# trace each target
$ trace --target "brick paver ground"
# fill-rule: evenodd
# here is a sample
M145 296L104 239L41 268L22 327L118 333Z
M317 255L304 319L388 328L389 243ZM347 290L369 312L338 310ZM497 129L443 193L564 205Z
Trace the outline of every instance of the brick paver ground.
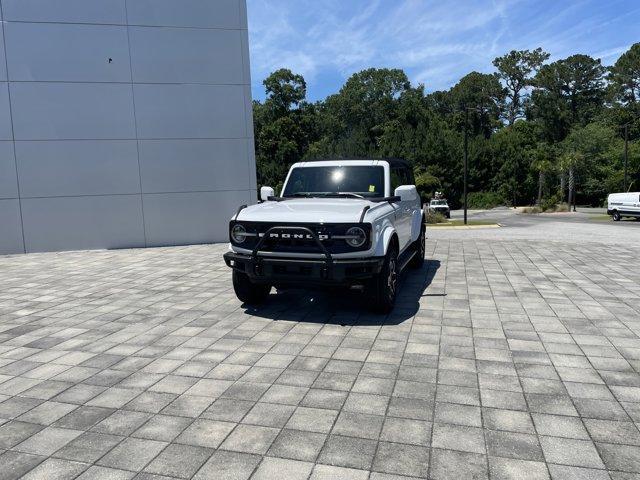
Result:
M191 478L202 479L345 479L398 480L402 478L463 479L636 479L640 473L640 255L637 246L569 245L524 241L439 240L428 240L428 262L422 270L406 276L398 308L387 318L370 315L358 294L284 292L259 311L244 310L231 291L230 274L221 259L222 245L124 251L58 253L0 257L0 479L131 479Z

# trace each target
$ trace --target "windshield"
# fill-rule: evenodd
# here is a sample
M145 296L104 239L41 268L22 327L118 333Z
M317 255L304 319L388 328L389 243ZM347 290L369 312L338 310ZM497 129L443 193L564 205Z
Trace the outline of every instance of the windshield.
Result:
M302 196L317 197L323 196L350 197L384 197L384 170L382 166L320 166L316 167L303 167L293 168L283 194L284 197Z
M431 203L431 205L447 205L447 204L446 200L432 200Z

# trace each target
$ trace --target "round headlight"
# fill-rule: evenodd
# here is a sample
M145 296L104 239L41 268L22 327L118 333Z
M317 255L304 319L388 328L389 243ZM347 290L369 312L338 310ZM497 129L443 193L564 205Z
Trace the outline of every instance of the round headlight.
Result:
M240 224L235 224L237 225L234 225L231 231L231 238L234 243L238 243L239 244L244 242L246 238L246 230L244 226Z
M346 241L348 245L355 248L360 247L364 245L366 241L366 233L362 228L358 227L352 227L347 230L346 235Z

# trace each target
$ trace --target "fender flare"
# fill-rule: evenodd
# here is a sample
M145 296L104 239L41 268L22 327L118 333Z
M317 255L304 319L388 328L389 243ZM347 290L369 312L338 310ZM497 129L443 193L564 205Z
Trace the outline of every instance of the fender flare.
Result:
M379 235L375 250L374 255L378 257L386 256L387 251L392 238L395 236L397 239L396 229L390 224L383 227L382 231Z

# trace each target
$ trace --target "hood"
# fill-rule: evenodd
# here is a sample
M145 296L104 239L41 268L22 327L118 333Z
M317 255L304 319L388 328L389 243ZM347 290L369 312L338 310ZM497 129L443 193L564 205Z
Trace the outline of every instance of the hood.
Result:
M358 222L363 209L367 205L372 206L377 204L366 200L326 198L303 198L282 201L278 202L272 201L250 206L242 210L238 217L238 221L273 222L281 221L286 222L317 223L351 223Z

